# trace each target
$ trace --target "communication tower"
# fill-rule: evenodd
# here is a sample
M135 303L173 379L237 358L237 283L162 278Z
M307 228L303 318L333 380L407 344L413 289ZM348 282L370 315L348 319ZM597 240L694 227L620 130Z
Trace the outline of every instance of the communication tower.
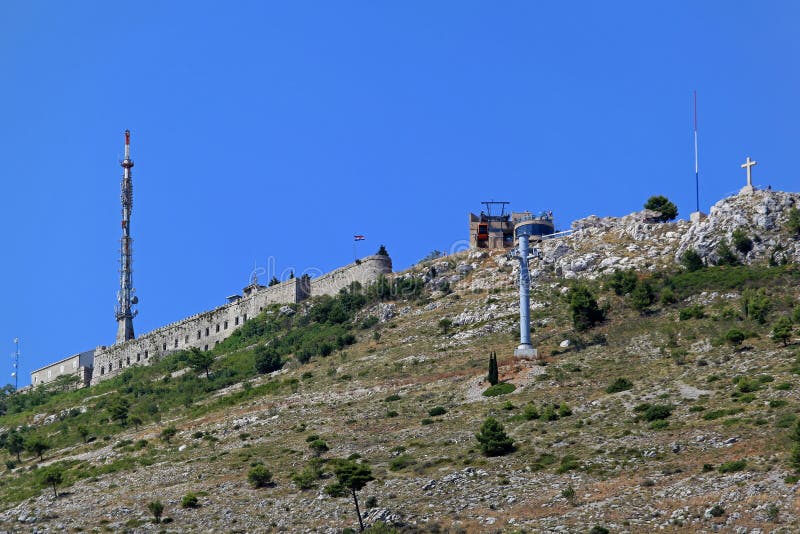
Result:
M135 165L130 156L130 131L125 129L125 155L120 164L124 168L121 186L122 221L122 236L120 242L120 288L117 294L117 304L115 310L115 314L118 325L116 343L120 343L134 338L133 318L139 313L132 308L139 300L134 294L132 278L132 245L133 241L130 235L130 221L132 209L132 203L133 193L131 168Z

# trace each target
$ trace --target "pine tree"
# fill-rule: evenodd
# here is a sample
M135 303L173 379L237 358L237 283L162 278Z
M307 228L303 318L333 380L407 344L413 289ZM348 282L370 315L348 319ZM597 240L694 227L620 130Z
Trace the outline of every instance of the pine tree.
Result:
M52 465L45 468L38 470L37 474L40 484L53 488L55 498L58 498L57 486L63 482L63 468L57 465Z
M481 426L480 430L476 435L476 439L479 441L481 450L485 456L500 456L513 452L514 448L513 441L505 432L502 424L492 417L488 417Z
M575 329L579 331L583 331L587 330L596 324L603 321L605 317L605 312L599 307L596 299L592 292L584 285L579 284L572 287L568 293L569 307Z
M701 269L705 266L702 258L695 249L687 249L682 255L680 259L681 263L688 272L692 272L697 271Z
M641 313L644 313L650 305L654 304L656 297L655 292L649 281L644 280L638 282L630 295L631 304L635 309Z
M367 465L357 463L352 460L336 460L332 462L334 474L337 476L337 482L328 486L325 491L332 496L339 496L346 495L348 490L351 494L354 502L357 515L359 521L360 531L364 530L363 521L361 515L357 497L357 491L360 491L366 484L374 479L371 473L371 469Z
M781 342L785 347L792 334L792 320L787 316L783 316L776 323L771 333L772 338L777 342Z
M16 455L18 463L20 461L20 454L25 448L24 439L22 435L18 432L12 429L8 436L6 440L5 448L9 451L10 454Z
M660 216L655 219L661 222L666 222L675 219L679 213L676 205L663 196L659 195L657 196L653 196L648 199L644 206L645 209L656 211L660 213Z

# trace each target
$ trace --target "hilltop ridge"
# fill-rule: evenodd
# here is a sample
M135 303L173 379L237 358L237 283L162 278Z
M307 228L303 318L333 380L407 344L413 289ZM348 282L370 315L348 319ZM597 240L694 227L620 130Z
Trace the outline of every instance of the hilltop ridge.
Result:
M652 222L653 212L638 212L622 217L588 217L573 224L573 235L541 243L541 257L531 260L533 340L543 358L537 362L511 358L518 331L517 266L505 253L474 250L425 261L368 286L352 285L342 292L288 305L270 305L210 352L215 358L209 377L185 352L167 355L147 367L134 366L89 390L32 394L23 400L8 398L0 425L52 445L41 460L31 453L2 455L11 467L0 476L0 526L9 531L339 532L357 526L351 500L332 497L324 489L334 480L330 466L333 458L359 458L377 478L359 492L366 523L378 532L587 532L594 526L614 532L708 532L793 531L800 527L794 495L798 487L793 433L800 408L800 365L796 327L782 343L772 332L781 319L800 321L798 240L786 226L800 195L773 190L721 199L702 221ZM499 421L513 440L515 451L496 457L482 455L475 434L489 415ZM570 296L576 284L584 285L603 310L605 319L585 330L573 323ZM496 397L485 396L488 355L498 353L501 380L516 389ZM64 471L60 497L36 484L38 471L54 464ZM247 480L248 471L260 463L272 472L273 485L256 489ZM254 366L268 350L285 360L281 369L258 373ZM146 504L159 499L172 523L153 525ZM690 273L678 263L689 248L707 262ZM633 287L649 285L654 297L642 309L632 296ZM729 244L738 265L717 266L721 242ZM745 253L732 244L737 228L752 242ZM181 507L181 500L193 492L199 507Z

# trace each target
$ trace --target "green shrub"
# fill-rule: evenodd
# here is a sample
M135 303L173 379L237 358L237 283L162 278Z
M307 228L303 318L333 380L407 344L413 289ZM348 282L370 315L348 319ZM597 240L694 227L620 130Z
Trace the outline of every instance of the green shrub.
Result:
M250 469L247 476L248 480L253 487L260 488L270 485L272 480L272 474L263 464L258 464Z
M745 338L745 334L741 331L735 328L729 330L725 335L725 340L733 346L738 346L743 342Z
M796 470L800 471L800 443L795 442L790 452L790 463L792 467Z
M741 264L740 260L732 250L726 241L721 241L718 245L716 249L717 258L716 265L721 266L737 266Z
M531 466L532 471L538 471L543 469L556 463L556 457L551 454L545 453L540 455L534 462Z
M181 508L195 508L199 507L198 497L194 492L190 492L182 497L181 502Z
M598 525L594 525L590 531L589 530L589 534L609 534L609 530L606 528L602 526Z
M714 506L710 508L708 513L713 517L720 517L724 515L725 511L723 507L718 504L715 504Z
M416 463L416 460L412 456L408 455L401 455L391 459L389 463L389 471L399 471L403 469Z
M605 319L605 312L601 310L594 295L586 285L578 284L571 288L568 294L569 307L573 323L574 328L579 331L584 331L591 328Z
M737 228L732 235L732 243L735 249L741 253L745 255L751 251L753 247L753 241L746 233L742 228Z
M384 399L384 402L392 402L400 400L401 398L400 396L396 394L392 394Z
M763 288L757 290L748 288L743 291L741 300L742 310L747 318L753 319L760 324L765 324L768 313L771 307L771 303L770 299L766 294Z
M442 334L447 335L449 331L453 324L452 320L451 320L447 318L443 318L438 322L438 326L442 333Z
M271 373L281 369L284 363L279 353L275 349L262 345L256 347L254 354L255 356L255 367L258 373L262 374Z
M297 485L300 490L305 490L313 488L318 480L320 480L324 475L322 468L322 459L314 458L305 466L301 472L291 474L290 479Z
M775 424L776 428L787 428L793 425L797 419L797 417L794 413L788 412L789 413L784 413L780 415L776 418L776 422Z
M318 456L328 451L329 447L325 441L321 439L316 439L308 443L309 447L316 456Z
M740 471L744 469L747 464L745 460L737 460L733 461L726 462L720 465L718 469L719 473L731 473Z
M486 389L483 393L483 396L491 397L503 395L513 392L516 389L516 385L506 382L502 382L504 383L499 383Z
M633 383L628 379L623 377L619 377L606 388L605 392L611 394L624 391L629 390L633 387Z
M665 287L661 292L660 301L662 305L668 305L675 304L678 300L673 290L669 287Z
M435 406L437 407L431 408L428 412L429 416L434 417L443 415L447 413L447 411L444 407L440 406Z
M691 319L701 319L705 317L704 307L701 305L694 305L681 309L679 313L679 320L683 321Z
M492 417L488 417L483 423L479 431L476 435L476 438L480 444L481 452L487 456L501 456L514 451L513 440L506 434L502 424Z
M163 504L157 500L148 503L147 507L150 512L153 516L153 521L157 524L161 522L161 518L164 508Z
M698 254L696 250L692 249L687 249L681 256L680 261L681 265L689 272L697 271L701 269L705 266L702 257Z
M668 418L672 413L672 407L668 405L660 405L656 404L647 407L644 411L642 416L645 421L652 422L658 420L662 420Z
M578 458L573 455L567 454L562 458L559 466L556 471L557 473L562 474L569 471L577 469L580 467L580 462L579 464Z
M789 437L794 441L800 443L800 422L798 422L795 426Z
M613 273L607 283L608 287L613 290L616 295L621 296L629 294L635 289L638 281L638 277L635 271L631 270L622 271L621 269Z
M546 404L543 408L540 418L543 421L553 421L558 420L559 417L555 407L551 404Z
M656 301L656 293L651 283L647 280L640 280L637 284L634 290L631 292L630 297L631 305L638 311L643 312Z
M760 389L760 383L756 380L750 378L744 377L740 377L736 382L737 388L740 393L751 393L756 391Z
M557 412L560 419L561 418L566 417L572 415L572 411L570 407L565 403L561 403L558 408Z
M800 211L795 206L789 210L786 224L786 228L789 233L794 236L800 235Z
M534 404L528 402L523 409L522 415L524 419L529 420L534 420L539 418L539 413Z
M359 326L362 329L368 329L378 324L379 320L376 316L372 315L363 318Z
M159 436L165 443L170 443L172 438L177 434L177 428L173 425L171 425L166 427L160 432Z

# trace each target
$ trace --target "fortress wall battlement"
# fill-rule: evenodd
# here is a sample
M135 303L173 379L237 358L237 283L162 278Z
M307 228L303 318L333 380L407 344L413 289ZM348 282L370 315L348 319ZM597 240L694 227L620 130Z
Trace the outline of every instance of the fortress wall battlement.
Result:
M359 282L363 287L373 282L382 274L388 274L392 272L392 262L389 256L383 255L372 255L318 277L311 280L311 292L312 296L328 295L335 296L342 288L349 287L352 282Z
M367 286L380 275L391 273L391 262L390 257L375 255L309 280L303 277L294 278L270 287L249 287L252 291L239 299L209 311L197 314L159 328L132 340L106 347L100 347L95 351L91 385L115 376L132 365L148 365L153 361L173 352L195 348L202 350L210 350L229 336L247 320L256 317L270 304L294 304L316 295L334 295L355 281Z
M256 316L269 304L289 304L301 301L309 297L309 285L306 279L295 278L273 286L256 288L251 294L212 310L200 313L159 328L134 339L108 347L99 347L95 353L93 375L90 383L94 384L117 375L124 369L133 365L148 365L155 358L159 358L176 351L197 348L201 350L209 350L228 337L247 320Z

